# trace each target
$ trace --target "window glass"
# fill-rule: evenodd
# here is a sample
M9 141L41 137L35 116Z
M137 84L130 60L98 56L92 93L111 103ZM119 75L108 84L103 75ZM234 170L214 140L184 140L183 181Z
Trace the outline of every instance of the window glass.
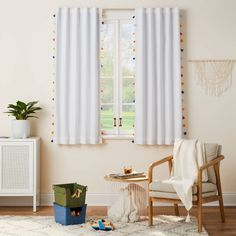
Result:
M121 48L122 74L123 78L125 76L134 76L135 60L135 36L134 29L135 31L134 24L132 23L121 23L120 29L121 31Z
M122 133L126 133L133 134L134 130L135 114L135 109L134 105L123 105L122 108Z
M134 23L131 21L113 20L115 21L104 21L101 26L101 50L100 54L101 60L101 123L102 134L109 134L119 135L124 134L133 134L134 130L135 110L134 101L135 103L135 89L134 91L135 83L134 73L135 63L135 44Z
M101 102L102 104L107 103L113 103L114 99L114 89L113 91L114 82L113 84L114 80L113 77L105 77L101 78L101 86L100 84L101 90Z
M131 22L125 22L120 24L121 34L121 61L122 79L121 77L122 83L122 122L121 133L127 133L131 134L134 132L135 112L135 108L134 104L135 100L135 80L134 76L135 72L135 35L134 30L135 32L134 24Z
M130 76L127 76L122 78L122 102L125 103L134 103L135 99L135 90L134 81L134 77Z
M101 91L100 95L101 99L101 129L103 134L109 134L114 132L113 120L114 116L114 74L115 52L115 44L114 40L115 34L115 25L111 22L104 22L101 25L100 44L101 48L100 49L100 55L101 69L100 74L101 80L100 85Z
M115 61L114 52L114 36L115 38L114 31L114 24L107 22L103 22L102 26L101 24L100 44L101 48L100 47L100 51L101 71L101 76L113 76L114 72L114 59Z
M113 108L113 104L103 104L101 107L101 128L104 133L105 134L110 131L113 131L114 128L113 123L113 117L114 119L113 115L114 113Z

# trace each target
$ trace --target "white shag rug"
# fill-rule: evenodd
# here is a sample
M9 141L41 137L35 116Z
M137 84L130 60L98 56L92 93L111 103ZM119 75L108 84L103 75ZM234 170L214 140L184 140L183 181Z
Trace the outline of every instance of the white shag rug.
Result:
M114 231L106 232L93 230L89 223L81 225L62 226L62 225L55 223L53 216L0 216L0 235L3 236L97 236L95 235L102 236L110 235L115 236L176 236L180 235L187 236L192 236L199 235L197 229L197 223L196 218L191 218L191 223L186 223L184 218L173 216L161 216L154 218L154 226L150 227L147 225L147 221L143 221L134 223L124 223L126 224L118 223L114 224L116 228ZM201 235L208 235L204 228Z

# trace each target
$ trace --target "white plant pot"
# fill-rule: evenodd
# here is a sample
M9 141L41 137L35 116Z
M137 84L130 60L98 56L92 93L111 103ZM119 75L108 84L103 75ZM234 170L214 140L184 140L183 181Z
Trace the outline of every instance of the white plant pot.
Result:
M28 138L30 135L30 122L27 120L12 120L12 138Z

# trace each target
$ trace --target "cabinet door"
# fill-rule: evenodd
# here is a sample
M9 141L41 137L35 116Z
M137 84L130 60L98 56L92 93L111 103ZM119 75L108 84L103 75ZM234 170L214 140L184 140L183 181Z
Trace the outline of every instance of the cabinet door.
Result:
M0 145L0 194L10 193L15 194L33 193L33 167L34 163L33 152L33 142L27 142L16 141L12 142L1 142Z

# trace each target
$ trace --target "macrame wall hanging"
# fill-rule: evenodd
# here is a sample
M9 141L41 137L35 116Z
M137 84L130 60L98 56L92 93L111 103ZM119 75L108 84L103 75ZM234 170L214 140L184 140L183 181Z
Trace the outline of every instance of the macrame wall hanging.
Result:
M206 94L208 95L215 96L219 96L223 93L231 86L232 82L232 73L234 64L236 60L190 60L189 62L193 63L195 68L196 73L197 83L204 89Z

